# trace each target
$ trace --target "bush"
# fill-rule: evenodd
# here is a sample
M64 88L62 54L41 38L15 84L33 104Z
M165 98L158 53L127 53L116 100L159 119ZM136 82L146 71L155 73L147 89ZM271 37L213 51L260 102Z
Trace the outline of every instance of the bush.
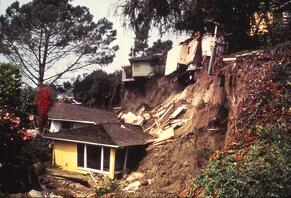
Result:
M225 151L212 159L205 170L193 180L188 197L262 197L291 197L291 180L289 166L291 160L288 153L290 150L291 139L286 130L275 128L269 128L257 127L257 142L251 146L247 147L238 148L234 150Z
M30 140L29 144L28 142L23 149L23 151L22 156L28 158L34 159L39 161L42 163L48 163L51 161L52 157L51 152L52 154L52 149L49 141L44 140L37 138L33 140Z

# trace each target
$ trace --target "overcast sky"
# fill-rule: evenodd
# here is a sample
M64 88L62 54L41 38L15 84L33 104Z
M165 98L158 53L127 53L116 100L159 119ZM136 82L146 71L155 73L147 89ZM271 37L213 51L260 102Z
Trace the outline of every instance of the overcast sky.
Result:
M90 9L90 13L94 16L94 20L97 21L101 18L105 17L109 19L114 25L114 27L117 31L117 40L114 42L119 45L120 49L119 49L113 62L103 70L111 72L121 68L121 66L129 64L128 60L128 56L130 49L133 44L134 40L134 34L129 30L125 30L121 25L121 20L114 16L114 3L118 0L73 0L72 4L85 6ZM4 14L7 7L16 0L0 0L0 14ZM159 35L157 31L151 33L150 42L151 43L159 38ZM25 3L30 2L30 0L18 0L21 5ZM94 70L88 70L86 71L78 72L78 74L88 72L86 73L90 73ZM175 41L175 36L170 38L176 43L180 40ZM0 61L3 61L3 59L0 58ZM167 40L167 38L161 40Z

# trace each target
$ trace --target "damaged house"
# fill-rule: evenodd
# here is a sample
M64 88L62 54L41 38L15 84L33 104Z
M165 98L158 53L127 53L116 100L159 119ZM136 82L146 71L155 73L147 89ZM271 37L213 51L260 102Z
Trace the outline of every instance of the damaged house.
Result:
M202 56L206 56L210 57L212 52L213 47L215 42L215 37L210 35L206 35L202 37L201 35L196 33L190 38L182 42L177 46L174 47L165 54L156 54L148 56L138 57L134 57L129 59L130 65L122 67L122 82L131 82L141 78L146 78L159 75L163 76L164 75L166 76L171 74L178 70L182 73L186 72L191 74L195 71L200 69L201 67Z
M214 44L215 41L215 37L208 35L203 36L203 37L198 33L197 35L197 33L190 38L182 42L177 46L173 47L172 49L168 51L165 69L165 74L166 76L171 74L177 70L183 70L183 72L188 71L192 71L199 70L201 67L202 56L211 56L211 54Z
M140 57L134 57L129 59L130 64L129 66L125 66L121 69L123 69L122 74L122 82L135 81L135 79L140 78L146 78L158 75L163 75L164 73L165 66L164 61L165 56L162 54L155 54L153 55L146 56Z
M125 170L135 166L145 148L146 143L150 140L150 136L142 131L140 127L119 123L115 114L97 109L89 108L78 105L59 103L55 103L47 115L50 122L50 132L42 137L53 141L53 157L52 161L54 165L59 166L65 170L82 173L86 173L90 171L105 174L111 178L115 178L115 176Z

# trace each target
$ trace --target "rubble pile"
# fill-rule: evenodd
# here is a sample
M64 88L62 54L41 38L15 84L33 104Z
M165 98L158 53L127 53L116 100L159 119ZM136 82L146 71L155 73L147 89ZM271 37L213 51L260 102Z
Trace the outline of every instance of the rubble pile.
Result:
M171 97L163 103L155 108L151 110L146 110L145 106L143 106L139 109L138 109L136 113L128 112L127 113L121 112L118 117L124 122L130 124L141 126L144 130L144 132L148 133L157 138L155 142L160 142L168 139L174 136L174 131L185 124L190 118L187 114L187 111L192 108L191 101L187 101L183 96L187 92L182 92L181 94L177 94L174 98Z

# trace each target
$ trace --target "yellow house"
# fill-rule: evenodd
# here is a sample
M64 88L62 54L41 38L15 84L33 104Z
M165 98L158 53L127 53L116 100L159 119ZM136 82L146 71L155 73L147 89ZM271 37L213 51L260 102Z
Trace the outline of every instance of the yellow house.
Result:
M60 128L56 131L45 134L42 138L53 140L53 157L52 161L54 165L59 166L65 170L82 173L87 173L90 171L105 174L112 178L123 171L134 166L142 155L146 144L150 140L150 136L142 131L140 127L127 124L122 124L115 121L114 114L110 115L113 117L108 117L111 113L99 110L95 112L95 109L83 107L78 105L63 104L57 103L48 114L52 124L57 121L61 124L54 124L54 129L58 126L72 126L65 129ZM82 119L77 120L78 114ZM72 113L68 115L70 107ZM85 122L89 122L84 125L79 125ZM88 120L86 121L86 115L88 116ZM94 111L95 115L91 115ZM95 124L93 121L95 116ZM99 121L104 123L98 123Z

